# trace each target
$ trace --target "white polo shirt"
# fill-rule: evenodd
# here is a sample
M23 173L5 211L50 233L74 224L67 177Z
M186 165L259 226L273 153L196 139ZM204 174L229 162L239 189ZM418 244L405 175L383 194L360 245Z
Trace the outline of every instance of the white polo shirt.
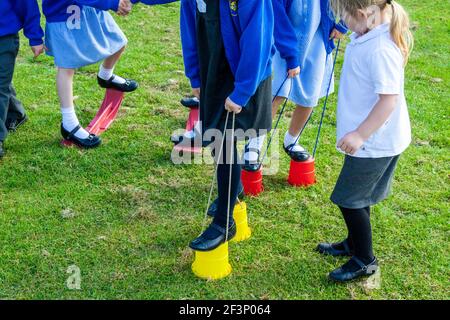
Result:
M371 136L354 156L364 158L376 158L396 156L404 151L411 142L411 128L404 91L404 69L403 64L404 60L401 52L391 38L389 24L383 24L372 30L363 36L359 36L355 33L350 36L351 41L347 46L340 84L337 113L337 142L349 132L356 130L367 117L379 99L379 94L393 94L398 95L397 106L385 124Z

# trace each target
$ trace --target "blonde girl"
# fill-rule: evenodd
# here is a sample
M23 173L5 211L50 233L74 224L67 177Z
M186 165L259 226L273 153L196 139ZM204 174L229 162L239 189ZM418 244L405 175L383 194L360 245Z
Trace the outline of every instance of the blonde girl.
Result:
M398 2L389 0L331 0L331 5L336 16L343 19L348 27L353 31L350 42L347 47L340 83L337 116L337 149L345 155L345 161L331 198L332 202L341 209L348 231L347 239L337 243L320 243L317 248L320 253L335 256L352 256L349 261L329 274L330 279L340 282L349 281L375 273L379 267L372 248L372 233L370 221L370 207L385 199L389 195L395 169L400 156L407 148L411 141L411 131L409 117L404 92L404 68L408 60L412 45L412 36L409 30L409 19L405 10Z

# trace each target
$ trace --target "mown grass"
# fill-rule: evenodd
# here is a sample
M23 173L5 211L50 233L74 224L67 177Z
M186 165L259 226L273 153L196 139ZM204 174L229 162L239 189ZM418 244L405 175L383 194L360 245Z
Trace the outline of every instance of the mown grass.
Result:
M414 132L414 143L402 157L397 173L392 197L375 208L373 216L374 246L381 265L381 288L370 290L364 281L340 286L325 279L328 272L344 261L320 256L312 251L320 240L340 240L345 234L345 227L338 211L328 200L343 159L334 149L335 95L327 115L317 161L318 184L308 189L294 189L285 182L290 161L280 150L280 169L277 175L265 177L266 191L258 198L247 199L253 236L248 242L231 245L232 276L217 282L202 281L194 277L190 270L193 255L187 248L188 242L200 232L213 166L192 165L174 166L170 160L171 144L168 138L172 131L185 125L186 111L177 103L181 97L189 93L189 82L184 78L179 39L178 4L155 8L140 6L127 18L116 18L130 39L129 48L117 69L118 73L136 78L142 84L139 92L127 96L116 123L104 136L104 144L100 149L87 152L60 147L58 100L54 84L55 69L51 59L43 57L33 62L23 39L14 85L28 110L30 122L7 140L8 155L0 164L0 298L39 299L268 299L449 299L449 126L450 34L449 9L445 1L431 3L414 0L404 0L414 23L416 46L407 70L406 90ZM79 115L84 125L89 122L101 102L102 94L95 83L96 65L78 72L75 88ZM82 275L81 290L69 290L66 285L67 269L71 265L79 266ZM311 146L318 122L317 113L302 141ZM281 133L287 127L289 114L283 120Z

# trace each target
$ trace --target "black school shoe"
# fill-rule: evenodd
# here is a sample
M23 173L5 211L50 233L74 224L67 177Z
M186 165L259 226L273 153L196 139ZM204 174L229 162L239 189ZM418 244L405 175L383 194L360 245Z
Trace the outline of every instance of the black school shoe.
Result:
M367 277L373 275L378 269L378 262L375 257L372 262L368 264L366 264L356 257L352 257L348 262L339 268L333 271L329 274L329 278L334 281L339 282L346 282L355 280L363 277Z
M7 119L6 126L8 131L10 132L14 132L18 130L18 128L28 121L28 117L25 115L24 117L16 119L8 120Z
M291 159L297 162L304 162L308 160L311 156L310 155L307 151L293 151L293 149L295 146L295 144L292 144L288 146L287 147L283 145L284 151L288 154Z
M0 141L0 159L1 159L5 156L5 152L3 148L3 143L4 142Z
M255 148L250 148L246 145L244 149L244 164L242 165L242 169L248 172L256 172L260 169L262 165L259 161L261 151L259 149ZM258 157L258 159L257 161L253 161L245 160L245 154L250 152L254 152L257 153Z
M132 92L136 90L139 86L137 82L133 80L129 79L125 79L125 83L121 84L115 83L113 81L115 77L115 75L113 75L109 80L105 80L97 76L98 83L100 87L107 89L114 89L123 92Z
M208 228L212 228L219 232L219 236L215 238L210 238L206 236L207 230L201 235L190 243L189 247L196 251L203 251L201 252L211 251L215 249L225 242L226 238L226 229L214 223L212 223ZM228 241L234 238L237 230L235 222L233 224L228 230Z
M218 208L218 198L216 198L211 204L209 208L208 209L208 213L207 211L208 216L213 217L217 214ZM244 191L242 183L240 183L238 195L238 198L243 198L244 194L243 195Z
M316 247L316 251L317 251L322 254L326 255L335 256L335 257L340 256L351 256L354 254L353 253L349 246L347 239L346 239L339 243L321 243ZM342 248L343 249L338 249L338 248Z
M200 106L200 102L198 98L194 97L191 97L187 98L183 98L180 102L184 107L191 108L197 108Z
M91 134L85 139L81 139L75 136L75 135L81 128L80 124L70 132L65 129L61 123L61 133L64 139L71 142L77 146L84 149L90 149L98 147L101 143L101 139L97 135Z

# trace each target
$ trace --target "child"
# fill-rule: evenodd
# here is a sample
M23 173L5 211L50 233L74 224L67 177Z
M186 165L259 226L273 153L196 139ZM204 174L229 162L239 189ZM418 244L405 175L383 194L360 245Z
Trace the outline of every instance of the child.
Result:
M378 264L372 249L372 234L370 220L370 207L385 199L390 192L393 175L400 155L409 146L411 139L411 131L407 106L404 94L404 68L408 59L412 43L408 16L402 6L395 1L387 0L332 0L332 5L336 14L343 17L347 25L354 32L351 36L351 41L347 48L340 83L339 97L337 113L337 146L340 151L346 154L343 168L330 199L341 209L348 231L348 238L341 242L332 244L324 243L318 245L318 252L335 256L353 256L349 261L328 275L332 280L343 282L370 275L376 272Z
M132 5L129 0L43 0L43 11L47 21L45 34L46 40L47 54L54 57L57 68L57 87L60 100L62 117L61 132L63 137L82 148L93 148L99 146L101 141L98 136L91 134L81 127L74 109L73 94L73 77L77 68L96 63L103 60L99 70L97 80L100 87L105 88L110 88L125 92L131 92L137 89L138 85L135 81L123 78L113 74L114 67L125 49L127 39L107 10L117 11L121 16L129 13Z
M200 66L192 77L199 79L200 91L200 116L202 123L202 131L206 132L210 129L216 129L224 133L227 110L229 119L227 128L231 128L232 118L236 119L235 129L270 130L271 124L271 57L273 53L272 37L274 20L271 0L242 0L238 1L218 0L190 0L196 4L196 13L194 17L188 6L184 6L187 11L182 13L191 18L183 27L196 30L197 46L184 44L185 48L190 47L193 51L188 56L198 60L197 65L193 59L192 66ZM214 150L218 167L217 174L218 192L217 211L211 224L199 237L190 243L191 248L198 251L211 251L226 241L234 237L236 229L232 214L239 190L240 178L240 166L237 159L236 141L229 138L227 130L228 142L225 138L223 154L228 155L232 152L234 156L218 159L219 150Z
M332 75L332 52L335 47L333 39L342 37L348 30L341 24L336 24L329 8L329 0L272 0L275 14L275 41L277 49L273 62L274 75L272 87L274 99L272 114L274 118L279 106L286 98L297 104L291 120L290 127L284 138L284 150L293 160L302 161L309 157L304 148L297 144L299 135L314 107L318 104L318 100L326 95L328 80ZM255 165L259 157L264 140L264 136L250 141L245 158L249 164L245 166L248 171L258 170L259 166Z
M21 103L17 98L12 82L16 58L19 50L19 39L18 32L23 29L25 35L28 39L35 57L39 56L43 51L43 32L40 26L40 11L36 0L2 0L0 3L0 12L2 12L2 17L0 20L0 159L5 155L3 144L9 131L16 129L28 119Z

